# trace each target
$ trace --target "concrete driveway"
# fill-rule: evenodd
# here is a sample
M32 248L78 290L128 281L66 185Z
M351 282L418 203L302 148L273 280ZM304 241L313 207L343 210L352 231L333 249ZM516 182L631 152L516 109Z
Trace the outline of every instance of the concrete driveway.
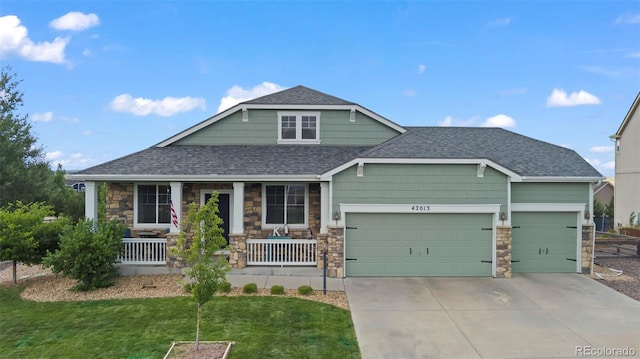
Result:
M373 278L357 277L344 279L356 333L363 358L553 358L598 357L630 356L640 356L640 303L580 274L519 274L510 279L476 278Z

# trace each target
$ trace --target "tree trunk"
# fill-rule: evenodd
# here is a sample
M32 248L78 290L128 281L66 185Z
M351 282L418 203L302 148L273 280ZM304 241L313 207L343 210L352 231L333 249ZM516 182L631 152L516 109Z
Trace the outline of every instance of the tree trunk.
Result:
M199 302L197 305L197 320L196 337L196 341L195 346L196 352L199 348L200 328L201 312L202 306Z
M17 283L17 260L13 260L13 282L15 286Z

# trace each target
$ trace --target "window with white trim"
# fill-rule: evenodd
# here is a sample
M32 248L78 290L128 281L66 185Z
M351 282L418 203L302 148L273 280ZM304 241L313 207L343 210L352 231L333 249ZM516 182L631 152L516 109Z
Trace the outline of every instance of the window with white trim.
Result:
M135 218L135 224L142 226L157 226L164 227L169 225L171 220L170 207L170 186L166 185L140 185L136 185Z
M320 143L319 127L320 119L320 112L278 112L278 143Z
M306 184L270 184L268 185L263 185L263 223L268 226L284 225L285 224L292 226L307 226L308 200L308 193Z

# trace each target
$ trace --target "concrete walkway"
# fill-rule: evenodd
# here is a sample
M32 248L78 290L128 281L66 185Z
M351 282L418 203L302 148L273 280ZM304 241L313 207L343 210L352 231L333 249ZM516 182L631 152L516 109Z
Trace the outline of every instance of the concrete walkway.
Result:
M640 303L580 274L522 274L510 279L474 278L348 278L344 280L359 345L364 359L383 358L559 358L592 357L600 351L599 357L615 357L614 353L605 350L620 350L622 354L640 356Z

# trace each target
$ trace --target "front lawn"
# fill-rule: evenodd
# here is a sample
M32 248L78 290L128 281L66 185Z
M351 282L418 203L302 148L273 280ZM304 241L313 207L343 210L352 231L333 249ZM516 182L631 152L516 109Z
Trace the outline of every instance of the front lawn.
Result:
M173 340L195 340L196 305L189 297L44 303L21 300L19 296L20 288L0 287L0 352L3 358L162 358ZM333 306L294 298L245 296L247 297L216 297L205 305L201 340L236 341L231 353L231 358L360 358L359 350L353 326L349 312Z

